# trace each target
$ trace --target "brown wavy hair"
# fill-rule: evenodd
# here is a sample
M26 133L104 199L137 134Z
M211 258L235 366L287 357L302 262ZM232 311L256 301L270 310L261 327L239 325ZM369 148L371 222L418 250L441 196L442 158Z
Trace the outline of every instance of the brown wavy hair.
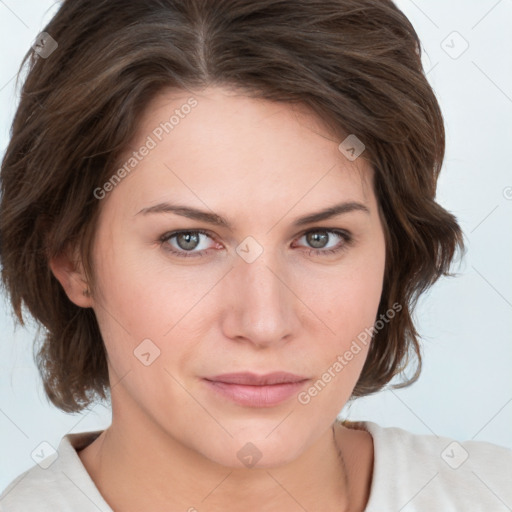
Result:
M24 306L45 332L35 357L49 400L65 412L78 412L98 398L106 399L110 391L105 348L93 309L73 305L50 270L49 259L72 247L77 248L94 294L94 271L89 261L101 204L92 193L110 178L119 158L136 132L138 122L149 101L165 89L198 90L215 85L235 87L256 98L307 105L337 134L355 134L367 146L363 155L374 169L374 187L386 230L386 268L378 316L399 303L403 309L374 335L368 356L351 398L367 395L384 387L395 375L402 374L401 388L417 380L421 367L421 348L411 314L420 294L448 271L457 249L464 250L462 233L455 217L435 202L436 185L445 152L445 136L441 109L422 69L420 40L410 22L391 0L66 0L44 30L59 44L49 56L28 50L19 69L27 71L1 170L0 230L2 281L20 324L25 325L22 310ZM405 377L404 370L414 355L416 360L412 377Z

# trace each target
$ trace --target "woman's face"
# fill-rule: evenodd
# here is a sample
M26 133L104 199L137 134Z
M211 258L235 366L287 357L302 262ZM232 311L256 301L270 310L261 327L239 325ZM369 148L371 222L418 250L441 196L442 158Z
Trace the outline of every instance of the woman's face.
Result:
M385 259L384 234L372 185L372 170L362 157L351 162L338 148L339 143L315 117L296 106L253 99L223 88L209 88L198 94L168 92L157 97L147 109L118 177L96 194L100 199L101 214L92 258L100 290L91 301L108 351L114 421L122 417L126 428L143 437L157 432L222 465L240 467L246 452L260 458L258 467L270 467L295 459L329 428L353 391L369 348L358 341L359 351L354 350L353 340L375 321L382 288ZM250 372L259 376L277 371L292 373L307 380L294 385L250 387L207 382L220 374ZM348 204L339 214L322 220L298 221L342 203ZM204 212L185 215L186 209Z

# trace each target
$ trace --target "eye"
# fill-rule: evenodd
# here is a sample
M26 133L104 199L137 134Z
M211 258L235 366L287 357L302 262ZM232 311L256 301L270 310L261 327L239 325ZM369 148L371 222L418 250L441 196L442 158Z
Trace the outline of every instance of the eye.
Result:
M316 228L305 233L298 240L305 238L310 247L308 254L317 256L333 254L346 250L353 240L351 234L345 231L320 228Z
M191 230L187 231L179 231L165 234L159 239L164 249L179 257L202 257L210 247L204 247L204 240L200 240L203 237L211 239L211 236L206 231L200 230ZM202 245L203 245L203 249L198 251L194 251ZM174 243L170 242L174 239Z
M213 240L210 234L203 230L184 230L164 234L159 238L160 243L165 250L179 257L201 257L205 255L211 247L207 245L207 239ZM315 228L304 233L298 240L305 238L309 248L308 255L321 256L332 255L347 249L353 241L352 236L347 231L319 228Z

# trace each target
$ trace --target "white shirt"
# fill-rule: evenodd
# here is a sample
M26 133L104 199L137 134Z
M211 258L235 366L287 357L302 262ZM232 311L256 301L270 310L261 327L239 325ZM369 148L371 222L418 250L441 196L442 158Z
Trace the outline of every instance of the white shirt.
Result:
M399 428L384 428L373 422L361 422L361 426L372 435L374 446L374 469L369 500L365 512L504 512L512 510L512 450L482 441L470 441L458 442L448 438L431 435L416 435ZM87 472L76 451L91 443L102 431L67 434L62 439L57 450L58 456L47 468L43 469L52 459L48 458L21 474L9 484L0 496L0 512L113 512L102 496Z

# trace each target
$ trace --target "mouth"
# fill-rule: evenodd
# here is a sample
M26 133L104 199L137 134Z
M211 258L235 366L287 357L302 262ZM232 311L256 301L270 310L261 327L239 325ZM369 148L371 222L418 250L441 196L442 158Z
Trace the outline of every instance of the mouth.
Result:
M285 372L276 372L263 375L259 375L248 372L217 375L213 377L208 377L203 379L208 388L224 398L243 406L252 407L272 407L282 403L294 396L310 379L307 377Z

